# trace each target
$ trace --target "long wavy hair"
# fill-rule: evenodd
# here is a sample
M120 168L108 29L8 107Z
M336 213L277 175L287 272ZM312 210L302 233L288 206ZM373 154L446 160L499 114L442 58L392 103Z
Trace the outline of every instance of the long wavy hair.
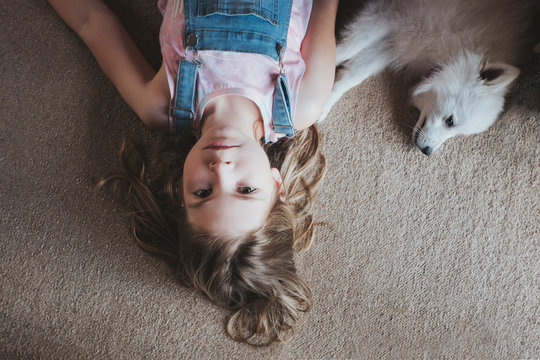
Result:
M112 185L115 191L120 193L129 213L131 231L138 245L143 249L162 258L172 265L180 282L184 285L198 289L219 305L234 311L227 322L227 332L235 340L259 346L289 339L293 333L293 327L302 313L311 308L311 293L309 287L297 274L294 261L294 253L308 248L312 242L315 225L312 214L314 192L324 176L326 165L324 156L320 153L320 135L315 125L293 136L265 146L271 166L279 169L282 175L286 198L283 202L278 197L264 226L253 233L238 238L201 232L190 226L183 205L182 176L184 160L195 139L188 136L170 136L150 162L139 147L123 145L120 152L121 173L101 180L96 186Z

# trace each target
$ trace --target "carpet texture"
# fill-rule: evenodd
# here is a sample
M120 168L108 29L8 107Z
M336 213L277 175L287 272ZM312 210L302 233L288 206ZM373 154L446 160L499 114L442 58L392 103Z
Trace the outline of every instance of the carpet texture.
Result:
M321 127L329 169L316 204L317 219L327 224L318 228L313 248L298 256L298 270L313 292L314 308L303 316L292 341L259 349L231 341L224 330L227 313L196 292L179 286L168 266L136 247L128 231L126 217L118 202L105 193L93 191L96 180L118 168L117 155L123 137L154 144L161 137L145 128L102 73L88 49L43 0L19 0L0 3L0 75L2 80L0 135L0 358L9 359L182 359L186 358L245 359L342 359L421 358L540 359L540 176L540 56L530 54L499 121L484 134L450 140L430 158L411 146L410 134L418 112L408 104L407 85L389 72L370 79L345 95ZM109 0L111 5L154 68L161 63L157 36L161 18L154 0ZM342 19L350 13L342 10Z

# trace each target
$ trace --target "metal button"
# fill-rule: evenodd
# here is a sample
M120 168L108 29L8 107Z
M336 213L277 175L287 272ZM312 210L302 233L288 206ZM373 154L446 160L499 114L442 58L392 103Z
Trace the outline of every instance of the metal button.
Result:
M276 46L276 49L279 57L281 60L284 56L286 48L282 44L278 43Z
M198 41L198 36L194 33L192 33L188 35L187 40L187 46L194 47L197 45Z

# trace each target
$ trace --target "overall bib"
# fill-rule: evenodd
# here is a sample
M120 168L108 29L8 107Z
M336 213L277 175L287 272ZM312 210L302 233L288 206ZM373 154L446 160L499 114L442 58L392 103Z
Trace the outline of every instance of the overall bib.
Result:
M197 76L200 64L198 58L198 50L214 50L253 53L267 55L279 63L281 71L277 78L273 97L272 120L273 131L291 137L295 132L292 119L288 83L283 69L282 58L286 48L288 31L292 5L292 0L184 0L185 27L184 32L184 42L186 46L186 58L179 61L174 101L174 105L171 109L175 132L180 133L192 131L192 123L195 116L195 100Z

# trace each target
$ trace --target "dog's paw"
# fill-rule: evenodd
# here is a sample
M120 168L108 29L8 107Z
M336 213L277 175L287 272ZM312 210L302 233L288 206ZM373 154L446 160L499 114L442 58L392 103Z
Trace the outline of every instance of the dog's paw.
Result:
M536 53L540 53L540 42L539 42L534 46L533 51Z

